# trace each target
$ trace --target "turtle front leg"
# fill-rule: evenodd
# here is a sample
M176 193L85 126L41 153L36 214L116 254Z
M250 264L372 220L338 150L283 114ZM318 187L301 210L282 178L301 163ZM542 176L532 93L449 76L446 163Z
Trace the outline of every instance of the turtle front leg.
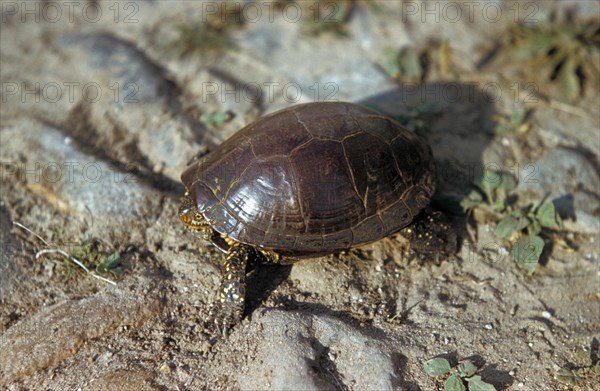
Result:
M211 309L210 317L216 326L217 332L226 337L229 330L231 328L240 321L244 310L245 298L246 268L253 248L243 244L235 243L230 246L225 260L221 266L221 283L216 296L215 301Z

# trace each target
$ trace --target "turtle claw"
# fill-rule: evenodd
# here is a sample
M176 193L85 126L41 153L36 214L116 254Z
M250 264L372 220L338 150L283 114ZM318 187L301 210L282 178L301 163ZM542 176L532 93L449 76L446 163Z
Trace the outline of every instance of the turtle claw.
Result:
M220 335L221 337L226 338L233 327L241 320L243 308L243 301L238 306L233 303L225 303L225 305L220 302L216 303L211 310L209 317L209 327L214 328L216 335Z

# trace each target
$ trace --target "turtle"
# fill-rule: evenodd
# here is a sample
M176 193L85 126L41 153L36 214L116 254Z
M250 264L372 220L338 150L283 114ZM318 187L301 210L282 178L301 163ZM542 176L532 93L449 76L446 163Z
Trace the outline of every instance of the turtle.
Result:
M192 163L180 176L186 189L179 208L179 219L226 254L221 264L221 281L209 317L218 331L224 335L241 320L244 308L246 270L250 262L282 262L324 256L367 244L394 234L408 225L428 204L436 188L436 168L431 149L425 141L393 119L369 108L349 102L316 102L296 105L268 114L242 128L212 151Z

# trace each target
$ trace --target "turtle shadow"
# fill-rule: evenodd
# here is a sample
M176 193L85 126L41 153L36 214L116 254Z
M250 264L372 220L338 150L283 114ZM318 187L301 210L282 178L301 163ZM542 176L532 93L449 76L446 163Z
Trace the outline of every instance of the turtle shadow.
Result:
M501 94L500 87L490 88L486 85L484 90L474 83L446 82L435 82L419 84L405 84L395 89L365 98L358 103L383 113L413 128L416 133L427 141L432 150L436 164L438 185L429 208L441 212L443 219L437 219L429 224L433 232L442 232L442 236L455 236L455 244L448 241L441 247L439 241L434 241L430 247L418 250L427 255L423 258L442 260L452 258L452 252L457 253L467 236L467 222L459 202L468 195L472 188L473 182L481 176L485 167L482 157L484 151L494 138L496 124L493 117L496 113L496 102ZM446 230L443 225L449 225L453 231L452 235L443 234ZM498 167L503 165L498 161ZM416 221L421 221L420 216Z
M244 311L244 316L249 316L264 303L267 299L277 288L280 284L288 278L291 272L292 264L270 264L260 263L249 267L249 271L246 282L246 305Z
M456 360L452 362L456 367L459 363L459 361L469 360L478 368L477 374L481 376L483 381L493 385L498 390L505 390L513 384L514 378L506 371L496 369L499 365L487 363L483 357L477 354L466 357L461 360L458 360L458 356L457 352L453 352L454 356Z

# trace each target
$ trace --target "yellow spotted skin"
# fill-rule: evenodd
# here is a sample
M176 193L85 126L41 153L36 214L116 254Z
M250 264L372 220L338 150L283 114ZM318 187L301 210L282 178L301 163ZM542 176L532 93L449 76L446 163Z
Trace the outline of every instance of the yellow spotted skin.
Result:
M246 267L247 267L251 250L247 245L236 243L230 247L225 260L221 265L221 283L217 293L217 299L211 310L211 317L214 322L218 332L225 336L230 328L241 320L244 308Z

